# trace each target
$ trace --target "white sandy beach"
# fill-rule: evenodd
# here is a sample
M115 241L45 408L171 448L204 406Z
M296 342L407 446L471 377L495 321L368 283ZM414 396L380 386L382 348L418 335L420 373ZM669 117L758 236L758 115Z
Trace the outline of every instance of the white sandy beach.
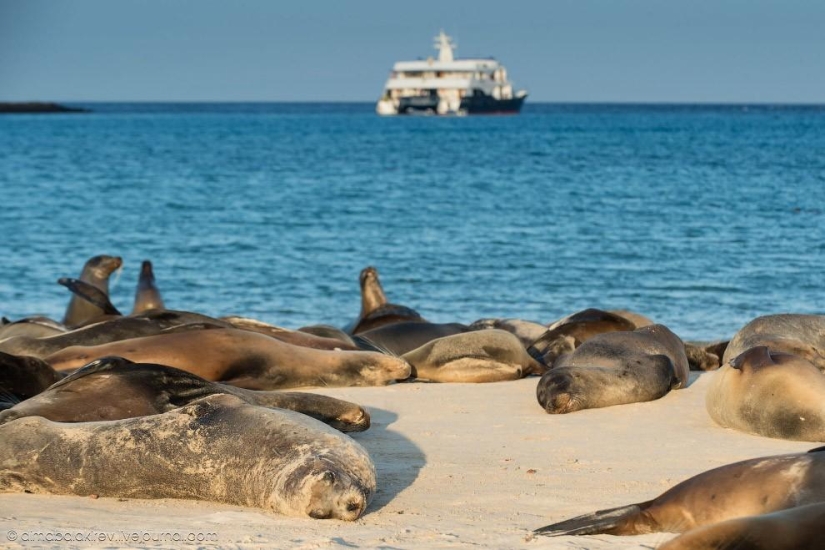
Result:
M536 378L493 384L434 384L410 383L378 388L331 388L315 391L363 404L372 412L372 428L353 436L370 452L378 471L378 492L365 514L356 522L286 518L260 510L200 502L99 499L18 494L0 495L0 547L27 548L208 547L214 544L152 542L163 533L216 533L218 546L225 548L563 548L582 549L653 548L673 536L662 533L635 537L598 536L546 538L529 536L532 529L582 513L647 500L689 476L723 464L759 456L804 451L819 444L783 441L743 434L716 426L705 411L704 396L712 373L694 374L692 385L653 402L551 416L542 411L535 398ZM105 542L21 542L37 533L62 533L112 536ZM122 541L130 532L150 540L131 543Z

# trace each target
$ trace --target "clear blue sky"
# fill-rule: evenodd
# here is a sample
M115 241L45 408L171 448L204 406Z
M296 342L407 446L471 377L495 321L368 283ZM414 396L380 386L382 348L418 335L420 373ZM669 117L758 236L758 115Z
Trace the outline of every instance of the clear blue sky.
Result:
M442 28L458 41L458 56L494 56L505 64L517 87L529 90L531 101L789 102L825 103L825 0L510 0L418 0L402 2L368 0L0 0L0 100L115 101L119 100L330 101L376 101L393 61L433 55L432 38Z

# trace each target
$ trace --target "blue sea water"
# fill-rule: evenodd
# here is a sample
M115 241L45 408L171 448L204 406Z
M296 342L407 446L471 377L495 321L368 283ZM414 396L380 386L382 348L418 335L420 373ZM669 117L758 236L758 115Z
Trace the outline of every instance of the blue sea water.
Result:
M358 272L367 265L376 265L389 300L415 308L429 320L470 322L482 317L515 317L547 322L582 308L631 309L661 322L686 339L726 339L754 316L778 312L823 312L825 240L825 106L526 105L520 116L381 118L366 104L89 104L92 114L0 116L0 259L0 313L12 319L37 313L61 318L70 295L55 279L78 275L86 259L97 254L121 255L126 265L112 288L113 303L130 311L141 260L150 259L167 306L214 315L238 314L293 328L316 323L343 325L360 311Z

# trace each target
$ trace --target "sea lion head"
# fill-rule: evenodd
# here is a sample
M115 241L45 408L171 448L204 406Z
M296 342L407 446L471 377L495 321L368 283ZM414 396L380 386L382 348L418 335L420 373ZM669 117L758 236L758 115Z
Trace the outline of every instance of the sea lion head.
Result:
M379 279L377 269L371 265L362 270L359 276L359 280L362 298L362 304L361 315L363 316L387 303L387 299Z
M336 353L347 353L344 368L337 370L341 373L335 377L340 378L335 385L372 386L381 386L408 379L412 373L412 366L402 358L378 352L363 351L355 352L332 352Z
M547 371L540 380L537 386L537 398L540 405L550 414L562 414L577 411L587 407L585 400L587 395L581 391L583 386L580 380L582 373L574 369L557 368Z
M86 262L81 279L87 282L91 282L91 279L100 280L106 280L116 270L122 266L122 258L103 255L99 255L91 258ZM88 281L86 278L87 274L90 278Z

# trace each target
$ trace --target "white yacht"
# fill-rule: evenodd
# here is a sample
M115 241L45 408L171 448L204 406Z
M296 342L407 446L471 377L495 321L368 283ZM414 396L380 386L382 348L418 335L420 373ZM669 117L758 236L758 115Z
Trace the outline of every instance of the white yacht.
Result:
M514 93L512 83L508 81L505 67L494 59L454 59L455 44L442 30L436 38L435 48L439 51L438 58L413 61L402 61L395 63L382 95L376 106L377 113L381 115L424 114L453 115L507 113L518 113L528 92L522 90Z

